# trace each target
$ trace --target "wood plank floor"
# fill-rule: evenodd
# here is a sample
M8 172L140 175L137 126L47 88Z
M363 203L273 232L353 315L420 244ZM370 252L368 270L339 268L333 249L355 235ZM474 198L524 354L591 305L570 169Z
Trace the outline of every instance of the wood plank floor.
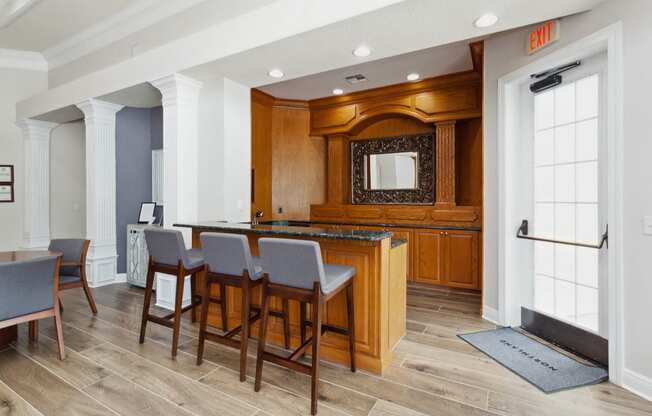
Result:
M92 317L81 291L64 291L64 334L68 357L62 362L58 360L51 320L41 321L39 343L28 344L26 327L20 327L18 343L0 352L0 415L257 415L309 415L309 380L306 376L269 364L265 366L263 387L258 394L253 391L254 356L249 357L249 378L245 384L238 381L238 351L207 342L204 365L195 366L197 326L184 319L179 356L173 361L169 351L171 330L152 324L148 326L148 340L143 346L137 342L143 290L120 284L94 290L99 310L97 318ZM339 366L323 363L319 415L423 416L433 415L652 415L652 404L609 383L546 395L457 338L457 334L496 327L480 318L480 299L477 294L411 285L408 290L408 333L397 347L394 361L381 377L359 371L354 374ZM249 351L256 352L255 341Z

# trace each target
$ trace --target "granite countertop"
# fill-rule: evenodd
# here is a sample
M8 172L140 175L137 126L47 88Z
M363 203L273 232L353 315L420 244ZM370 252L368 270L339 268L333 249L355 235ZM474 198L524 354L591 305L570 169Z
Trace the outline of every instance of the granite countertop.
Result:
M318 226L300 225L285 225L263 224L253 225L249 223L230 223L214 221L187 224L183 223L173 225L179 227L197 228L209 231L220 231L238 233L251 233L269 235L285 235L301 237L325 238L349 240L364 241L378 241L392 237L392 233L377 231L331 229L323 228Z
M426 229L449 230L481 231L481 227L467 226L443 225L421 224L396 224L374 223L331 222L325 221L288 220L273 220L271 221L264 221L260 224L281 225L312 226L310 224L321 224L351 226L370 226L388 228L417 228Z

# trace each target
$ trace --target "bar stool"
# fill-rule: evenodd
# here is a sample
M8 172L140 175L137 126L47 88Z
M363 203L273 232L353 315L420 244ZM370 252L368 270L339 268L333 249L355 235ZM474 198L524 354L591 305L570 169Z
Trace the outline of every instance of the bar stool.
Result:
M353 294L353 278L356 272L353 267L323 263L319 243L312 241L270 238L260 238L259 249L264 271L263 280L263 293L262 314L257 359L255 383L255 391L260 391L263 364L265 360L311 376L311 414L315 415L317 411L319 372L320 338L326 330L348 336L351 372L355 372L355 340ZM300 301L301 344L288 358L265 351L270 296ZM322 310L327 302L346 288L348 329L322 323ZM312 366L297 361L312 344ZM312 306L312 321L306 321L306 306L309 302ZM309 324L312 329L312 337L306 341L306 328Z
M52 239L49 246L48 250L54 252L62 252L63 256L59 273L59 291L82 287L93 315L97 315L97 307L91 290L87 282L86 269L86 258L90 244L90 240L82 239ZM60 301L61 311L63 307Z
M251 256L247 237L242 235L219 233L202 233L200 237L202 245L202 250L207 267L207 272L205 276L203 291L205 295L202 302L197 360L198 365L202 364L205 339L228 346L240 349L240 381L244 382L246 378L248 340L251 326L261 317L260 308L251 304L251 289L260 285L262 281L262 270L259 259ZM210 290L212 284L219 284L222 303L222 321L225 334L220 335L207 331L207 322ZM226 286L241 288L241 325L228 331L226 308ZM290 337L289 322L289 301L284 299L282 303L283 311L270 311L270 315L283 319L285 348L289 348ZM236 341L232 337L240 333L240 341ZM252 310L256 313L251 315Z
M200 249L193 249L187 250L185 246L182 233L178 230L154 229L145 229L145 236L148 249L150 255L143 308L139 342L144 344L147 322L150 321L173 329L172 352L173 357L177 355L177 350L181 319L181 314L192 309L192 322L196 322L195 307L201 304L201 298L196 292L196 274L204 272L205 267L203 258ZM174 312L161 317L152 315L149 312L153 288L154 276L156 272L177 276L176 287L175 307ZM182 309L183 293L186 275L191 275L191 304Z

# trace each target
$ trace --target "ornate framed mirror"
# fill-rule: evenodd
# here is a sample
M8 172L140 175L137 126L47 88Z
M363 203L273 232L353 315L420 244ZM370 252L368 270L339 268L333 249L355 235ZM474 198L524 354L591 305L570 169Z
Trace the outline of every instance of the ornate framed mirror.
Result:
M352 204L413 204L426 205L434 203L435 195L434 134L420 134L389 137L367 140L357 140L351 142L351 160Z

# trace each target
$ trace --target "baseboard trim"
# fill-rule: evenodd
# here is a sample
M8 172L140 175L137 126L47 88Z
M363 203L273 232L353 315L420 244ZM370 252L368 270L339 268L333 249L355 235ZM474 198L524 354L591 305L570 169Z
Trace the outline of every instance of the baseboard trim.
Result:
M497 322L499 321L499 314L497 310L486 305L483 305L482 310L482 318L494 324L499 325L501 325Z
M642 397L647 400L652 401L652 378L647 377L626 368L625 368L623 372L623 387L628 390Z
M127 282L126 277L126 273L119 273L115 275L113 279L104 280L98 284L91 284L89 281L89 286L92 288L97 288L114 284L119 283L125 283Z

